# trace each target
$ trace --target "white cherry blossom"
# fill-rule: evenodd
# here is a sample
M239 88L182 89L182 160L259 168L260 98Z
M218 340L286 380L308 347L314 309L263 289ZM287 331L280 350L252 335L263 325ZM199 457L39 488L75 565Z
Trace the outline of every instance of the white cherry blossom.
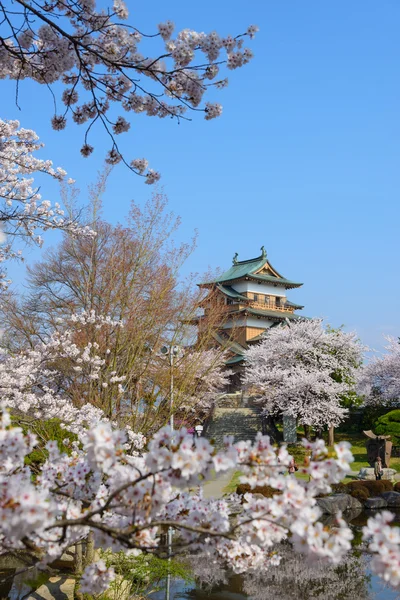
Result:
M112 137L112 147L106 159L111 165L124 160L115 142L115 136L128 131L131 123L120 114L121 109L163 118L168 116L179 121L188 109L204 110L206 120L219 116L223 110L219 104L202 103L210 87L223 88L216 76L224 66L231 70L245 65L252 57L251 50L242 47L244 39L252 39L259 28L252 25L239 35L222 38L216 31L205 33L186 28L176 32L171 19L158 24L156 32L140 33L137 22L128 21L129 12L123 0L114 0L112 7L99 8L94 0L77 3L71 0L60 3L50 3L46 0L30 3L25 0L16 0L14 7L2 6L3 19L0 24L0 37L5 41L0 48L0 79L17 80L20 86L26 78L53 88L55 112L51 120L53 128L58 131L65 129L71 119L86 128L81 154L86 157L94 151L89 139L94 124L101 123ZM147 184L155 183L160 176L153 170L145 172L131 163L129 168L145 178ZM141 46L144 38L148 47L141 53ZM57 103L61 84L61 104Z
M348 411L341 404L342 396L354 390L357 370L361 362L365 348L359 343L355 334L336 330L325 329L320 319L304 319L292 323L288 326L279 326L266 331L261 342L248 350L245 355L246 365L244 383L256 393L260 393L260 402L269 413L290 415L305 424L320 428L327 425L337 426L344 418Z
M93 235L89 228L80 226L78 222L66 216L64 211L58 203L53 204L48 200L42 198L38 187L34 185L34 175L44 174L60 182L65 180L66 172L61 168L54 168L52 161L38 158L37 154L43 146L35 132L21 127L18 121L5 121L0 119L0 265L11 258L22 260L22 252L14 247L16 240L22 240L26 243L31 243L41 246L43 242L40 233L50 229L59 229L67 231L73 235ZM7 287L8 282L5 278L5 273L0 271L0 289Z
M385 347L386 353L380 356L375 356L373 360L365 365L360 373L359 382L359 390L365 397L366 404L374 405L375 404L381 405L383 403L389 406L398 406L400 395L400 347L399 340L387 335L386 339L388 343Z

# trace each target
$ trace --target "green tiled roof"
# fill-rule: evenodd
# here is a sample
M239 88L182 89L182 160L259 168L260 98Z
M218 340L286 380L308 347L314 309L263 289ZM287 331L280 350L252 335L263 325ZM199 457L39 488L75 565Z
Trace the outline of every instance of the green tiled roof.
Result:
M237 262L237 264L233 264L231 268L217 278L216 282L222 282L241 278L246 276L260 269L267 263L267 259L263 257L258 257L258 258L245 261Z
M230 350L236 354L243 355L246 349L237 342L234 341L228 338L224 338L221 334L215 331L212 334L212 335L216 341L229 350Z
M299 287L303 285L302 283L294 282L281 277L279 278L262 274L248 274L247 277L257 281L261 281L274 284L275 285L280 285L291 288L295 287Z
M234 299L242 300L248 302L249 300L247 297L242 295L231 287L229 286L225 286L221 284L217 284L216 288L222 292L222 293L231 298L236 298Z
M244 360L244 356L240 355L241 356L234 356L229 359L224 363L227 365L231 365L239 363L243 361Z
M304 306L300 305L297 304L287 300L285 303L286 306L289 306L295 309L299 309L299 310L304 308Z
M300 315L297 315L293 313L288 312L284 312L272 310L266 309L268 310L255 309L248 307L229 312L229 315L236 315L245 312L251 315L267 318L277 319L281 321L286 319L290 320L294 320L304 318Z
M263 247L261 256L251 259L243 261L237 261L236 255L234 259L233 264L230 269L225 272L212 281L199 284L201 286L206 286L215 283L219 284L249 277L259 281L263 281L288 287L298 287L303 284L294 282L293 282L282 277L272 266L269 262L264 248ZM278 276L259 275L255 272L261 269L267 264L272 270L276 272Z

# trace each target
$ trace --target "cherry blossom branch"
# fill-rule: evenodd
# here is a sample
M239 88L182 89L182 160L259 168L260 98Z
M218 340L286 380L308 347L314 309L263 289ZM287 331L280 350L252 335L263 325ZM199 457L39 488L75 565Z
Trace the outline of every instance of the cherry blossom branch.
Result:
M3 16L2 26L5 31L0 37L2 65L0 75L17 81L17 90L20 81L29 77L48 86L57 81L62 81L66 87L61 97L66 107L62 115L53 115L52 126L59 131L65 128L67 114L71 113L74 121L79 124L90 122L86 130L82 154L87 157L93 150L87 140L92 124L100 121L112 139L112 147L107 158L114 163L121 153L116 152L115 136L129 130L130 124L124 117L110 118L106 117L111 101L128 112L143 112L150 116L171 117L180 121L185 110L204 111L206 120L218 117L223 110L220 104L207 102L202 105L203 97L209 86L224 87L227 80L214 81L221 67L233 70L247 64L252 58L252 52L243 46L244 37L253 38L258 28L251 25L244 34L222 38L216 33L205 34L186 29L180 32L172 39L174 27L173 22L160 23L156 34L144 34L136 27L120 22L128 18L128 11L122 0L114 0L114 8L105 12L97 12L94 0L81 5L71 0L50 4L16 0L22 11L12 11L0 4ZM159 173L149 168L145 159L123 160L137 174L144 176L149 184L159 180ZM143 35L147 38L163 41L165 49L145 58L137 49ZM141 84L141 77L150 77L161 89L159 93ZM92 97L91 101L74 106L87 91ZM219 60L220 51L226 51L226 60ZM171 105L169 98L177 100L178 105ZM130 71L137 73L139 78L130 77ZM197 59L199 54L205 55L206 61ZM112 124L112 131L108 130L107 123Z

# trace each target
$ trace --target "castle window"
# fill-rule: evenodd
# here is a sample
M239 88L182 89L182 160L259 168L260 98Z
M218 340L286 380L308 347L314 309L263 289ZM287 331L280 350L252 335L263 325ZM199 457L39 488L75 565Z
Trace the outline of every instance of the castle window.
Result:
M258 301L258 294L254 294L254 301Z

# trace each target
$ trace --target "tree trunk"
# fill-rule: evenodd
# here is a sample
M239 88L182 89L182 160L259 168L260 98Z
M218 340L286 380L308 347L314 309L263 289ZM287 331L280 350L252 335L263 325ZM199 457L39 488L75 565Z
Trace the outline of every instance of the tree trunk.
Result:
M311 430L310 426L306 424L304 424L304 434L306 439L309 440L310 440Z
M75 550L74 569L75 575L79 575L82 574L83 568L82 544L82 542L80 541L75 544Z
M94 546L94 536L92 530L87 537L86 546L85 559L84 563L85 568L94 562L95 555Z
M277 429L276 421L274 417L270 415L263 417L263 435L269 435L272 442L278 442L282 441L283 437L282 433Z
M334 444L334 426L332 425L330 425L328 431L328 446L333 446Z

